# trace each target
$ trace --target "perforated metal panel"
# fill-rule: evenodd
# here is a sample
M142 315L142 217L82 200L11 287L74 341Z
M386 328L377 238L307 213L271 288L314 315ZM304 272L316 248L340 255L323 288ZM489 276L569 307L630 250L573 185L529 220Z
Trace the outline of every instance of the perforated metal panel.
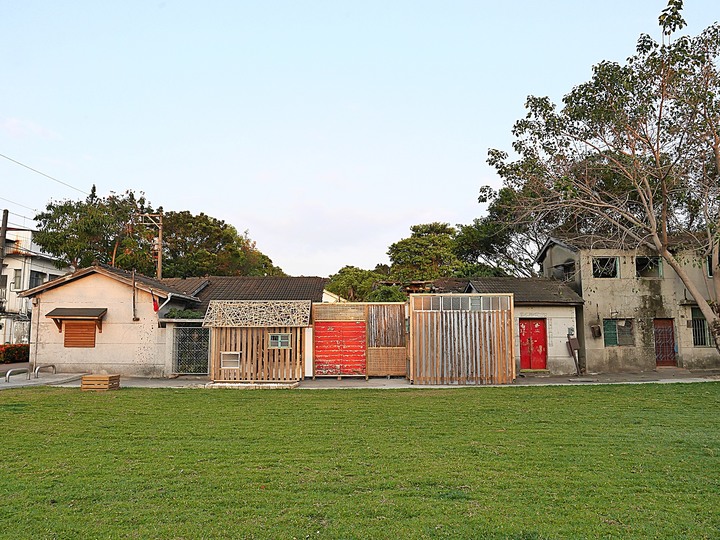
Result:
M173 372L179 374L188 374L203 375L209 373L209 328L193 327L176 327L174 330L174 352L173 357L174 361Z

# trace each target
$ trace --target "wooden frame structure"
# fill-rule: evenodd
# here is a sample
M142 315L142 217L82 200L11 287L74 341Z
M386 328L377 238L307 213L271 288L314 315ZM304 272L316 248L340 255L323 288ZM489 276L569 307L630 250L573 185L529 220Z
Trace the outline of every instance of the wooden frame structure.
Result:
M202 326L210 328L210 377L215 382L294 382L303 378L303 360L305 353L305 329L310 326L311 301L211 301Z
M314 376L337 376L358 375L367 377L374 376L407 376L408 353L406 324L407 314L407 303L389 302L387 303L349 303L317 304L313 305L314 347ZM323 339L323 332L331 325L339 328L357 326L358 331L364 332L362 351L354 350L330 350L318 341ZM337 345L339 349L343 347L341 336ZM336 368L331 362L337 361ZM344 360L343 352L347 353Z
M515 379L513 294L419 294L410 296L410 379L415 384L509 384Z

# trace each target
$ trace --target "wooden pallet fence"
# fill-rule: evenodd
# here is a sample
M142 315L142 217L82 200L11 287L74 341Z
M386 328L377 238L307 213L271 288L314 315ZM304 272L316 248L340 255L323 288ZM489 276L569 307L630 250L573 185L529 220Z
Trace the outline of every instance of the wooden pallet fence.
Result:
M411 351L411 361L410 376L414 384L457 384L464 385L487 384L507 384L513 382L515 375L513 348L513 332L512 295L411 295L410 301Z
M81 379L81 391L105 391L118 389L120 386L120 374L112 374L110 375L84 375Z

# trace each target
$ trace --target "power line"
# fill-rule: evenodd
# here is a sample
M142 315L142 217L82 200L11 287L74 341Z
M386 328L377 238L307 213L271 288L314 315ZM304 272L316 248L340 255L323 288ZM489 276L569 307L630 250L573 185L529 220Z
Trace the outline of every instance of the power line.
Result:
M0 153L0 157L4 158L10 161L34 172L65 186L84 194L89 195L88 193L67 183L60 180L20 162Z
M9 211L9 214L25 219L33 221L35 221L35 219L27 216L15 213L16 212Z
M29 207L20 203L7 199L3 197L0 197L0 200L2 200L21 207L37 212L37 209Z

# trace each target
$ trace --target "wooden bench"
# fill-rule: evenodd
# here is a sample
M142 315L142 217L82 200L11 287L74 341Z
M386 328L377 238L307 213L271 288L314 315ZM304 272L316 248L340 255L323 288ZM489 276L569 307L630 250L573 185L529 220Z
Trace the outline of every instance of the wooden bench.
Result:
M81 391L102 391L118 389L120 385L120 374L113 374L111 375L88 375L82 376L81 383Z

